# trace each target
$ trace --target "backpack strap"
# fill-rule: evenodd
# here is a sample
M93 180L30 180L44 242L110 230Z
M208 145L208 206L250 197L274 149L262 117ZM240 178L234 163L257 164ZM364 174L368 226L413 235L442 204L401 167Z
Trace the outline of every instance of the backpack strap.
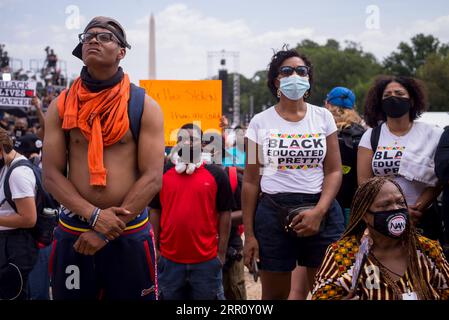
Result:
M27 159L23 159L18 161L11 166L6 173L4 183L4 190L5 198L0 204L1 205L3 205L6 201L17 213L17 208L14 201L13 202L9 181L11 175L13 170L18 167L23 166L29 167L29 168L33 170L33 173L35 176L32 163L28 160ZM38 186L39 182L36 176L36 186Z
M231 188L233 194L234 194L236 190L238 185L237 168L235 167L228 167L228 171Z
M380 137L381 130L382 124L373 128L372 130L370 139L372 151L375 153L377 149L378 144Z
M232 167L227 167L228 169L228 174L230 182L231 189L233 194L236 192L238 185L238 180L237 167L231 166ZM237 229L237 231L240 236L244 233L244 229L243 224L240 224Z
M70 136L70 130L65 130L64 133L66 145L67 148L69 146ZM64 110L65 108L67 97L72 87L73 83L72 83L66 91L65 93L64 100ZM60 120L63 121L63 120L64 119Z
M131 132L136 143L138 142L141 124L141 120L144 108L145 90L131 83L130 86L130 97L128 105L128 114Z

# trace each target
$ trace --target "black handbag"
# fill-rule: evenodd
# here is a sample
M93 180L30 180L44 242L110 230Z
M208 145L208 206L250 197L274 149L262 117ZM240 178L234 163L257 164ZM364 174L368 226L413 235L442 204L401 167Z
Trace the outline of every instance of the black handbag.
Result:
M316 203L305 203L298 206L282 206L275 202L267 193L263 195L268 199L270 203L277 211L279 219L281 226L285 232L294 237L298 237L297 233L296 233L291 224L294 218L295 217L302 212L314 208L316 205ZM324 218L321 224L323 225ZM320 230L322 229L320 226Z

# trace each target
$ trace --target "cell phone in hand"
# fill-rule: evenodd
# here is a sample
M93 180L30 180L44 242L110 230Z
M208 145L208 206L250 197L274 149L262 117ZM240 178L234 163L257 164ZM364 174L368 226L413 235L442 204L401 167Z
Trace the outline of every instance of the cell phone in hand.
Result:
M255 258L253 258L252 267L252 272L254 281L257 282L259 277L259 268L258 263Z

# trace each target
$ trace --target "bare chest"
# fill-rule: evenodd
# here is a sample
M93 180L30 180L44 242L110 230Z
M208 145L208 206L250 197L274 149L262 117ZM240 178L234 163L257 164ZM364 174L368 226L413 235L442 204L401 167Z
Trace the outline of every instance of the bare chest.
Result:
M68 140L70 147L70 151L72 147L77 148L87 148L89 143L89 142L86 138L78 128L70 130L70 131L68 135ZM128 132L117 142L113 145L104 147L104 148L115 147L125 147L130 145L134 145L135 146L134 140L133 138L130 130L128 130Z

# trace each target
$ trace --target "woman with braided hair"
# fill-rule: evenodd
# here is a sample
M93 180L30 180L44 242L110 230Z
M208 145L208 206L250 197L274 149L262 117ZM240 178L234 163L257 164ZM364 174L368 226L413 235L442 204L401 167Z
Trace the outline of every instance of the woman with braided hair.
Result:
M328 247L325 258L317 274L314 288L312 294L312 299L351 299L374 300L410 300L449 299L449 265L443 256L441 247L437 242L418 235L413 225L410 221L405 197L399 185L390 178L382 177L375 177L368 180L357 189L351 207L351 214L349 224L341 239ZM355 265L360 256L356 254L361 246L362 236L367 236L370 244L358 274ZM355 278L353 283L353 274Z

